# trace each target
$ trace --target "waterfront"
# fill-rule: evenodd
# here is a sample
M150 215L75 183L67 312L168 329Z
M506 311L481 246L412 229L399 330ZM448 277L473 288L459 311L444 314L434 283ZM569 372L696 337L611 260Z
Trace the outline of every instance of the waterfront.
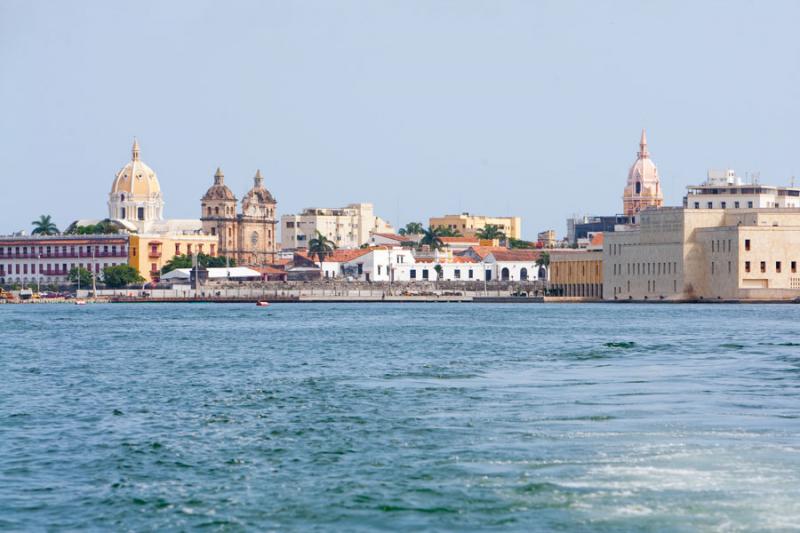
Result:
M546 304L525 306L405 303L370 306L355 304L276 304L266 310L250 305L187 304L0 307L0 371L0 529L162 530L199 528L241 530L500 529L645 530L790 529L800 522L800 341L796 333L800 308L793 306Z

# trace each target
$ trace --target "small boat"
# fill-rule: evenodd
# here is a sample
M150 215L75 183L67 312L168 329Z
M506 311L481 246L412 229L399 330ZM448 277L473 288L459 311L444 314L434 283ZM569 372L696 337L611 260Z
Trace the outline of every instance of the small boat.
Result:
M86 302L87 301L78 299L73 303L76 305L86 305Z
M255 304L259 307L265 307L269 306L269 302L265 301L259 301Z

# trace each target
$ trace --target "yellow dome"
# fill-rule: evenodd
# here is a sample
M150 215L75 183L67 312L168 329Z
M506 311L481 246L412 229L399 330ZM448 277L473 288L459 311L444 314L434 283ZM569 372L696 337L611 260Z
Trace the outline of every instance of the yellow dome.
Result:
M138 197L149 197L153 195L160 194L160 185L158 181L156 173L140 159L139 148L138 141L134 140L132 151L132 160L123 167L117 174L113 183L111 192L112 194L125 193Z

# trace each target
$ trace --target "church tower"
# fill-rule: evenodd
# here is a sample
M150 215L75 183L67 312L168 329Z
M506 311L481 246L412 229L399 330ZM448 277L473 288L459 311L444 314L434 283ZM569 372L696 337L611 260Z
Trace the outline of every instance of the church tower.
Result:
M254 178L254 185L242 200L242 213L239 219L239 248L241 252L240 262L247 264L256 265L273 262L275 258L276 248L275 244L277 222L275 216L277 202L273 196L264 186L264 180L259 169Z
M109 218L129 221L137 226L140 232L148 231L149 223L163 220L163 200L158 179L156 173L140 159L140 150L138 142L135 138L132 149L132 159L116 174L109 197L108 205L109 211Z
M637 159L629 170L627 181L623 197L623 211L625 215L634 216L644 209L651 207L657 208L663 206L663 196L660 186L660 181L657 168L650 158L645 130L643 128L640 141L640 150L637 155Z
M224 183L224 175L218 167L214 176L214 183L208 190L201 200L201 220L204 233L218 236L219 247L218 255L229 257L237 259L238 224L236 211L237 205L237 200L233 193Z

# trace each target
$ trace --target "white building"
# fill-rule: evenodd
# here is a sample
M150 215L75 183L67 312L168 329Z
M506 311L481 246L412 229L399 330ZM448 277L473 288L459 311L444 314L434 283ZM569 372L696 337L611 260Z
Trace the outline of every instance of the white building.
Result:
M390 224L379 217L375 216L372 204L366 203L351 204L343 208L306 208L298 215L282 215L281 220L281 243L283 249L299 249L308 247L308 242L315 237L317 231L330 240L339 248L356 248L369 242L371 233L393 233L393 229Z
M684 198L684 207L688 209L742 209L765 208L795 208L800 207L800 188L794 187L784 187L763 185L756 183L745 184L741 178L736 176L732 168L724 171L709 170L706 182L700 185L687 187L687 194Z
M245 267L211 267L206 269L208 281L213 282L236 281L250 281L263 279L261 273L255 270ZM161 276L161 281L180 282L188 282L191 278L191 268L177 268Z

